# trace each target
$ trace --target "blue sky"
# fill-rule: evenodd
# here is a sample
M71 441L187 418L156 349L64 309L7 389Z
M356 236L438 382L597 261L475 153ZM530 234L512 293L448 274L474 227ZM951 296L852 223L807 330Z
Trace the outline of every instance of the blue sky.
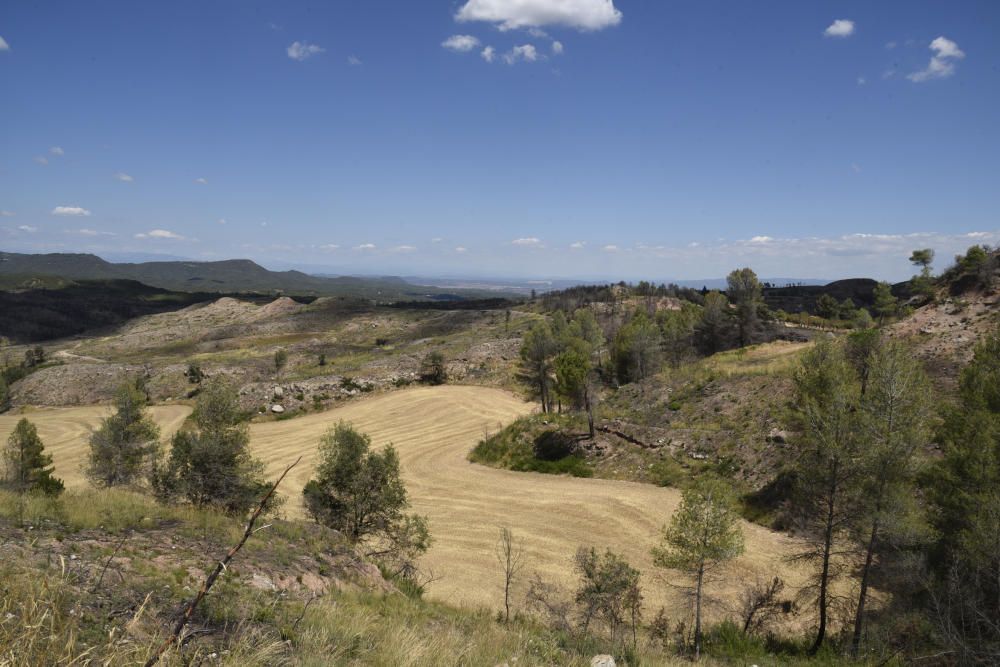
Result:
M652 279L711 277L747 264L763 275L831 278L854 275L899 279L912 272L905 259L913 247L934 246L942 261L971 244L1000 242L1000 2L977 2L755 2L619 0L370 0L313 2L7 2L0 9L0 249L28 252L151 253L202 259L250 257L270 266L313 265L340 272Z

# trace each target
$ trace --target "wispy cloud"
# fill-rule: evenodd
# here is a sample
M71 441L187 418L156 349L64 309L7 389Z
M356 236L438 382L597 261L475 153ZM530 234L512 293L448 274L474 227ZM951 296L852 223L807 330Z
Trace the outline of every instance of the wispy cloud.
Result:
M23 232L30 233L34 233L38 231L38 227L27 225L21 225L16 228Z
M572 249L581 249L585 247L586 243L587 242L581 241L578 241L571 243L569 247Z
M355 246L354 250L362 251L375 250L377 246L372 243L364 243L359 245Z
M199 178L194 179L194 183L202 185L207 185L208 183L207 179L201 177Z
M514 46L511 50L503 55L503 59L508 65L512 65L521 60L532 62L537 60L538 56L536 48L529 43L524 45Z
M10 47L8 43L1 35L0 37L0 52L10 51Z
M49 153L54 156L64 156L65 154L64 149L58 146L54 146L49 149Z
M130 175L126 173L122 172L118 172L113 176L118 180L123 182L130 183L134 182L134 178Z
M491 63L494 61L496 54L494 47L490 46L486 46L480 53L481 56L486 62Z
M418 249L414 246L410 245L398 245L390 248L390 252L395 253L411 253L416 251Z
M560 55L564 53L564 45L559 41L557 40L552 42L551 47L552 53L556 55Z
M362 60L358 57L354 55L350 55L347 59L348 64L352 66L360 66L363 64Z
M472 35L457 34L449 37L441 43L441 47L458 52L467 52L480 46L480 40Z
M115 236L116 234L112 232L100 231L87 228L82 228L75 230L66 230L66 232L64 233L89 237L110 236Z
M332 251L336 250L341 247L337 244L327 243L329 244L325 244L319 245L320 249L328 251Z
M34 162L41 165L48 165L48 160L46 157L42 156L37 156L33 158Z
M481 21L495 24L503 31L515 29L540 28L547 26L562 26L574 28L583 31L595 31L617 25L621 22L622 13L614 7L613 0L469 0L456 12L455 19L460 22Z
M514 239L511 243L516 246L537 247L541 246L541 239L534 237L525 237L521 238Z
M11 211L5 210L0 210L0 217L14 217L15 213Z
M61 216L91 216L91 211L78 206L56 206L51 213L52 215Z
M965 58L965 54L956 43L940 35L930 43L929 48L933 53L928 65L925 69L906 75L910 81L919 83L934 79L951 77L955 71L955 61Z
M847 19L837 19L824 30L824 37L845 38L852 35L855 31L855 25L854 21Z
M303 41L296 41L286 48L288 57L299 62L304 61L326 51L323 47Z
M148 232L135 234L134 237L138 239L156 239L179 240L184 240L185 237L172 231L161 229L154 229Z
M462 246L459 246L454 248L455 252L460 254L465 253L467 252L467 248L466 248Z

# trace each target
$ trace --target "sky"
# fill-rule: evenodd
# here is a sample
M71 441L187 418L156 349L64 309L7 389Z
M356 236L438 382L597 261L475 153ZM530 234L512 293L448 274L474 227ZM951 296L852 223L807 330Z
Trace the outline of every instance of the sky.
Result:
M321 267L334 273L654 280L710 278L747 265L764 277L904 279L914 271L906 260L912 248L933 247L940 269L969 245L1000 243L1000 2L900 0L731 2L718 0L413 0L90 2L0 3L0 249L19 252L91 252L112 257L170 256L202 260L248 257L270 267Z

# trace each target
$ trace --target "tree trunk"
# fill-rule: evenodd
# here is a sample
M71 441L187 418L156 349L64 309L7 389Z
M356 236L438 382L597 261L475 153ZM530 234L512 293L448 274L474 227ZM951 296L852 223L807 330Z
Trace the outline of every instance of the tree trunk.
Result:
M697 661L700 657L700 653L702 637L701 620L701 612L702 590L704 571L704 564L699 566L697 577L696 589L695 624L695 634L694 638L695 646L695 660Z
M856 612L851 648L852 656L856 658L859 654L861 641L870 570L873 560L873 556L879 524L878 518L874 518L866 552L866 558L861 577L859 599Z
M593 407L590 395L589 389L585 388L584 398L588 421L589 436L592 440L595 436L595 429L594 422Z
M831 550L832 550L834 516L836 493L836 467L833 474L827 500L828 508L824 537L819 600L819 625L816 638L808 653L811 656L815 655L822 646L825 636L827 622L828 592L828 586Z

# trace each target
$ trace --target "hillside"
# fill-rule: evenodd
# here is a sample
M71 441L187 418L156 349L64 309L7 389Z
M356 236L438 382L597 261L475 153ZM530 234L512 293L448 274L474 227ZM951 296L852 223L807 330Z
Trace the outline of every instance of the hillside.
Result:
M156 288L189 292L286 294L308 296L351 296L387 301L403 300L479 298L496 296L496 292L446 289L413 285L399 278L319 277L296 271L270 271L250 260L240 259L205 262L183 261L165 261L134 263L111 263L91 254L73 253L27 254L0 252L0 276L16 276L22 282L32 277L54 277L71 280L135 280Z

